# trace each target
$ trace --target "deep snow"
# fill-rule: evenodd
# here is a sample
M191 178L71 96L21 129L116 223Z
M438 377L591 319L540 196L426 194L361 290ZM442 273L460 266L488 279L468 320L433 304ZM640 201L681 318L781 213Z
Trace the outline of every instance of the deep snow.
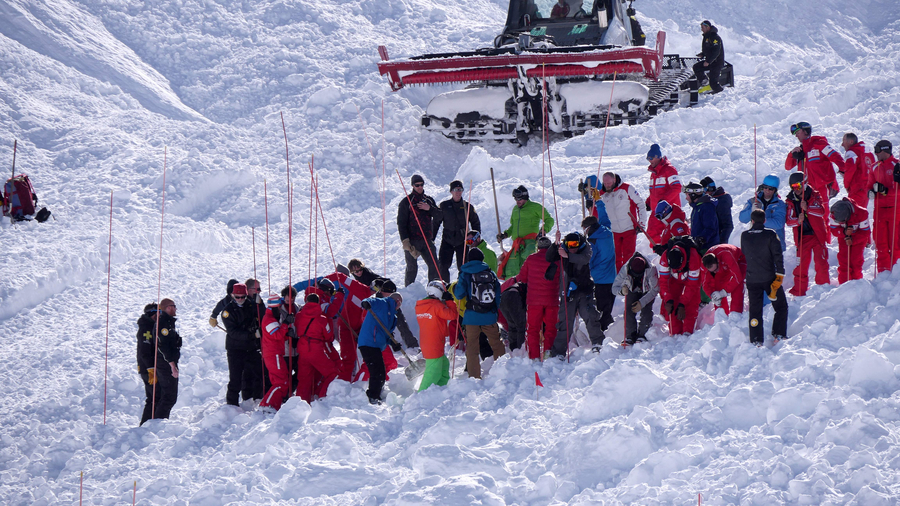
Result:
M0 223L7 260L0 269L0 376L6 395L0 410L0 495L7 504L75 503L83 470L85 504L120 504L130 501L136 481L138 504L282 503L287 504L695 504L700 493L704 504L894 504L900 493L900 396L896 395L900 374L900 272L872 279L872 252L867 252L866 280L812 289L807 297L790 300L790 341L762 350L748 345L745 318L717 314L716 323L687 338L667 338L660 322L648 343L624 351L612 343L597 356L575 349L571 363L532 363L520 357L502 357L480 382L463 378L417 395L402 374L392 376L387 406L370 408L360 385L336 382L325 399L309 406L292 399L275 417L223 407L227 373L222 332L211 331L205 320L229 277L259 276L264 286L281 287L288 279L286 174L280 111L286 120L295 190L292 279L329 271L332 265L321 225L316 267L309 268L309 159L314 155L322 203L338 262L356 257L400 280L403 263L393 217L403 191L396 175L424 174L428 192L442 201L451 178L469 183L487 238L497 233L488 168L495 168L503 227L513 204L510 189L526 183L534 198L559 211L562 231L574 230L581 218L574 180L597 171L603 131L552 145L556 204L538 142L522 150L509 144L460 145L419 129L418 119L432 95L452 88L416 88L392 94L375 68L379 43L396 57L488 46L505 19L505 0L464 0L450 4L421 0L274 1L0 0L0 159L11 162L13 138L19 140L17 169L32 176L41 200L57 217L44 225ZM635 5L650 42L661 28L668 33L668 51L694 55L699 49L698 21L709 19L720 28L738 85L694 108L667 112L642 126L609 128L602 163L647 195L645 152L657 141L687 181L710 175L735 196L736 210L752 193L754 159L760 178L773 171L786 181L783 156L796 143L786 130L795 121L809 121L837 147L842 132L855 131L869 146L882 137L899 144L900 16L890 1L711 2L669 0ZM185 343L179 399L171 419L136 427L144 395L134 368L134 323L143 304L156 299L164 149L168 150L162 293L176 299ZM109 191L114 191L107 425L103 426ZM386 165L387 255L382 251L382 156ZM266 259L263 183L268 190L271 277ZM425 290L416 285L405 291L407 313ZM623 328L618 320L608 332L616 341ZM534 371L545 385L535 397Z

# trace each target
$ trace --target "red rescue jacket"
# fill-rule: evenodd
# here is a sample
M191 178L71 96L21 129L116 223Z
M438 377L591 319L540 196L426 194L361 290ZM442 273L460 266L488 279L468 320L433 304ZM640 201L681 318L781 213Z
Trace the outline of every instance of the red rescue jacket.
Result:
M853 200L848 198L843 198L853 205L853 211L849 219L844 223L839 223L829 220L829 226L831 234L840 241L849 235L845 232L849 231L854 244L869 244L871 236L871 230L868 218L868 211Z
M663 157L661 161L656 168L648 167L651 176L650 181L648 201L649 201L651 213L655 210L657 203L661 200L665 200L674 207L676 204L680 206L681 201L682 185L678 177L678 173L675 167L671 165L666 157Z
M893 156L882 162L876 162L870 175L868 186L870 189L877 182L888 188L888 195L875 194L874 204L876 209L893 209L895 200L898 197L893 193L900 190L900 187L893 181L893 175L894 165L899 162Z
M701 282L703 290L708 294L720 290L724 290L730 294L743 287L746 277L746 259L739 246L728 244L719 244L708 249L706 254L714 254L718 262L718 268L716 274L710 273L705 267L701 271Z
M844 161L840 154L831 147L824 136L812 136L801 142L801 146L806 156L804 165L792 157L792 153L788 153L785 163L785 169L790 171L795 167L802 171L804 166L807 174L808 184L821 193L830 188L837 190L835 171L832 164L836 165L840 168L844 167Z
M820 193L808 185L804 194L803 200L806 200L808 205L806 218L816 238L824 245L830 243L831 236L827 233L825 220L827 212ZM795 245L799 248L800 242L800 232L801 228L798 217L799 198L791 190L785 199L787 206L786 224L794 228L793 232L794 234Z
M554 265L553 275L550 280L546 279L545 274L552 264L546 258L546 249L540 249L527 257L516 277L517 280L527 285L526 305L559 306L559 264Z

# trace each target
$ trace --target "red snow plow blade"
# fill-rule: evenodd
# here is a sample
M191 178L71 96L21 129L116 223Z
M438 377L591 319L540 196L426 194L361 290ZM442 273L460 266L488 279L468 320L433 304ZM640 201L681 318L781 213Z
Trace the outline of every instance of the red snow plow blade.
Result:
M429 55L413 58L390 61L385 46L379 46L378 50L383 61L377 64L381 75L387 75L393 91L397 91L407 85L476 82L516 79L522 71L524 77L535 78L565 76L588 76L610 74L640 74L655 81L660 75L664 52L665 32L660 32L657 38L657 48L634 47L605 49L594 46L581 46L558 48L526 50L516 54L513 49L500 49L508 54L481 54L473 52L467 53Z

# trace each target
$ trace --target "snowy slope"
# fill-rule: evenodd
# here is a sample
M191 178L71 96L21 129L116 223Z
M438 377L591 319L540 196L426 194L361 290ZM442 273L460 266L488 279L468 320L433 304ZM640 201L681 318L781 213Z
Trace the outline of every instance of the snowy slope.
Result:
M398 280L403 273L393 213L410 174L423 173L429 193L443 199L450 179L469 181L488 238L496 233L488 168L495 168L502 220L508 220L512 187L527 183L533 197L558 212L563 232L576 228L581 217L574 180L597 171L603 131L555 144L550 151L556 199L538 142L523 150L509 145L463 146L419 130L418 118L431 96L446 89L418 88L391 94L375 67L378 43L395 56L487 46L506 18L504 0L387 1L0 0L0 160L12 160L12 140L19 139L18 170L33 176L41 200L58 218L43 225L0 223L7 260L0 269L0 377L7 393L0 409L0 495L7 504L75 503L82 471L87 505L129 502L136 481L138 504L694 504L700 493L704 504L894 504L900 493L900 397L895 392L900 381L900 272L872 280L872 252L867 252L867 280L816 289L791 302L791 341L767 349L748 346L745 319L725 317L689 338L668 339L660 321L647 344L625 351L611 344L598 356L575 350L571 363L534 364L520 357L503 357L480 381L461 379L417 395L402 374L391 377L387 406L368 407L361 385L335 382L327 399L309 406L293 400L274 418L222 407L227 376L223 335L205 322L227 279L256 276L272 287L333 268L321 224L317 251L309 254L309 161L313 155L328 231L338 262L357 256ZM869 146L882 137L900 144L900 17L891 2L664 1L635 5L649 37L665 29L670 52L697 53L702 18L719 25L738 86L691 109L668 112L643 125L607 130L602 169L615 170L646 196L645 152L656 141L689 181L710 175L742 204L752 193L756 125L758 177L781 170L784 154L796 143L786 130L795 121L807 121L836 145L843 131L855 131ZM171 419L136 427L144 395L134 368L134 323L143 304L156 299L164 162L167 166L161 292L176 299L185 343L179 398ZM114 191L107 425L103 421L109 192ZM281 111L286 122L295 195L293 257L288 271L287 190ZM386 167L387 252L382 251L382 156ZM271 267L266 261L264 183L268 194ZM416 285L405 291L407 312L424 290ZM534 371L545 384L535 401ZM623 328L618 320L608 332L618 340Z

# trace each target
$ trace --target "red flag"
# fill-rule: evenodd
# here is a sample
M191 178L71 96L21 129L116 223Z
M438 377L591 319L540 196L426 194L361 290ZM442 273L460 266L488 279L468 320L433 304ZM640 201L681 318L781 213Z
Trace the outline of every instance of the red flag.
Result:
M535 385L538 386L542 387L544 386L541 381L537 372L536 370L535 372Z

